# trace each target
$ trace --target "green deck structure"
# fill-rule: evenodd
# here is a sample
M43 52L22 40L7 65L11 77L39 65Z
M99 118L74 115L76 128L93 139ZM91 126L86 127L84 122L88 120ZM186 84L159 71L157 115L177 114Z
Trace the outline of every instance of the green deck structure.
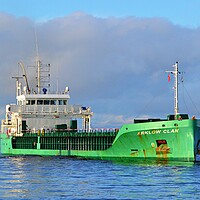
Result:
M195 161L200 152L200 120L184 119L186 120L180 120L161 121L140 123L123 125L119 131L110 131L102 132L98 131L92 132L74 132L66 131L60 132L26 133L22 136L9 136L6 134L1 134L1 153L4 155L28 155L51 156L65 156L87 158L91 159L120 160L154 159L161 160Z

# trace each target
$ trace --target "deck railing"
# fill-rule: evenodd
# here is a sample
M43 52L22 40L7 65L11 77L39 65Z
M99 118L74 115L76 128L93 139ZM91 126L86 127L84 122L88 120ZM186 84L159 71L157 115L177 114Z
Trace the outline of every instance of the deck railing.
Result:
M61 132L39 133L28 133L24 133L24 137L13 137L12 140L12 145L14 149L37 149L37 145L38 141L40 145L40 149L53 150L79 150L88 151L105 150L112 146L112 144L117 134L117 131L111 131L107 130L106 132L102 131L90 132ZM36 136L40 136L39 138Z
M69 105L71 106L67 105L27 105L23 106L15 105L11 105L10 109L12 113L13 112L17 112L27 114L32 113L30 114L47 113L73 113L80 114L82 111L82 107L78 105Z

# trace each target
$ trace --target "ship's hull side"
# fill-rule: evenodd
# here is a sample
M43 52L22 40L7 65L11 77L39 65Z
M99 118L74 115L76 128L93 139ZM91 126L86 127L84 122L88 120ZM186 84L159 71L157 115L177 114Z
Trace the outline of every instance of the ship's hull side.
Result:
M51 156L68 156L85 158L94 159L117 160L135 160L146 159L167 160L196 161L200 151L200 122L197 120L172 120L170 121L149 122L145 123L129 124L122 126L115 138L113 143L110 147L105 150L85 150L63 149L41 149L40 140L41 135L37 139L35 148L31 149L27 149L13 148L12 137L8 137L7 134L3 133L1 135L1 151L2 155L28 155Z

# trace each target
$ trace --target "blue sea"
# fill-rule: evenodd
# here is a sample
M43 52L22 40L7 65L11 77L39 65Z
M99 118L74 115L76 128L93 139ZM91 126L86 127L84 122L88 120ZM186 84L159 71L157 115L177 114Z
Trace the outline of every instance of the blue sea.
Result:
M0 157L0 199L75 199L157 199L200 199L200 163L162 162L151 162L145 161L140 163L126 162L118 162L91 160L84 160L59 157Z

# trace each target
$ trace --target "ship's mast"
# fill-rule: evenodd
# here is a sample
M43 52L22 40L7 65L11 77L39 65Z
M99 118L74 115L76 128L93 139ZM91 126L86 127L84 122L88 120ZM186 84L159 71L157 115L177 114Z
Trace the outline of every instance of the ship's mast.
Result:
M38 94L39 94L41 89L40 82L41 77L40 76L40 60L38 59L36 59L37 75L37 84Z
M177 61L175 65L174 66L174 70L175 68L174 73L174 110L175 118L176 118L179 111L178 106L178 72L179 74L178 67L178 63Z
M38 46L38 42L36 30L35 28L35 39L36 45L35 43L36 47L36 60L37 74L37 85L38 95L40 92L40 62L39 55Z
M174 75L174 118L177 119L177 116L179 112L178 103L178 76L180 72L179 73L178 66L178 62L177 62L172 66L174 67L174 71L165 71Z
M41 61L39 57L38 42L36 31L35 29L36 50L36 61L35 65L37 69L36 72L37 70L37 78L36 76L37 84L37 93L39 94L41 93L43 88L48 89L46 88L50 88L50 64L46 64L44 65Z

